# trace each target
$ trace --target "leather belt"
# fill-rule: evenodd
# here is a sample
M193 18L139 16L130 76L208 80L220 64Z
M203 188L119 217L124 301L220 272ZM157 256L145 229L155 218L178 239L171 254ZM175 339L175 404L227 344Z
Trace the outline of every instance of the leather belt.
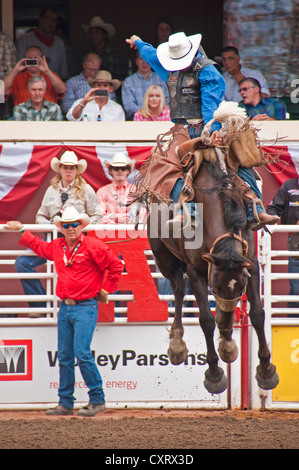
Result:
M93 297L91 298L82 300L66 299L64 300L65 304L69 306L73 306L78 304L90 301L97 300L97 297Z

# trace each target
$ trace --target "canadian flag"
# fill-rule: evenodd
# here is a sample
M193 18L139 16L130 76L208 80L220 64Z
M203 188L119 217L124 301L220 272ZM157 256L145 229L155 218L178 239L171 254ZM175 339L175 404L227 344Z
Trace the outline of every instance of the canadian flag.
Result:
M92 186L95 191L100 187L112 182L105 161L111 161L113 156L116 152L124 152L130 159L134 159L136 162L135 168L129 176L129 181L132 182L142 163L149 157L152 147L114 145L80 146L34 145L26 143L21 143L13 144L9 143L0 146L0 223L3 223L18 216L39 187L49 171L52 171L50 167L51 159L55 157L59 158L65 150L73 150L79 159L84 158L87 162L87 170L83 175L87 182Z
M50 170L50 162L53 157L59 157L66 150L73 150L77 155L79 159L84 158L87 162L87 170L83 175L87 182L96 190L100 187L111 182L111 177L108 172L105 162L110 161L116 152L123 152L136 162L135 168L128 178L131 183L143 162L149 157L152 147L148 146L127 146L110 144L91 146L35 145L27 143L8 144L0 145L0 224L18 216L39 187ZM299 142L288 142L288 146L264 146L263 151L270 159L276 156L277 162L269 164L267 168L280 185L287 179L297 177L299 173Z

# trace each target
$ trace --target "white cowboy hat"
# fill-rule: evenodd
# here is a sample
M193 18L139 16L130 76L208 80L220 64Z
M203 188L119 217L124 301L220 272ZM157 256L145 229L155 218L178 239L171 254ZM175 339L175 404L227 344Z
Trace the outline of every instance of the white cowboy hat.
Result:
M105 23L99 16L93 16L91 20L89 25L82 24L82 27L87 34L88 34L90 28L94 27L103 29L107 32L108 38L109 38L113 37L116 31L114 26L113 25L109 23Z
M53 171L58 172L59 172L61 164L62 165L70 165L77 166L78 170L78 174L79 174L83 173L86 169L87 167L87 163L85 159L78 160L77 155L72 151L65 151L61 157L60 160L58 158L54 157L51 161L50 165Z
M100 83L100 82L109 83L112 85L114 91L120 87L121 83L122 82L116 79L112 79L112 75L109 71L101 70L95 75L97 76L93 79L88 77L88 82L90 86L94 86L97 82Z
M130 169L130 171L132 171L135 165L135 160L131 159L125 154L122 152L118 152L114 154L114 155L111 162L110 162L106 160L104 162L108 170L112 167L124 167L128 166Z
M81 227L82 229L86 227L89 223L90 221L89 216L85 213L79 213L76 208L72 206L67 206L64 210L61 217L57 215L53 218L53 222L60 230L63 223L69 223L79 221L81 222Z
M191 65L192 61L196 54L201 41L202 35L198 34L187 37L184 32L179 32L169 36L168 42L162 44L158 46L157 51L157 55L160 62L165 69L169 71L175 71L182 70L189 67Z

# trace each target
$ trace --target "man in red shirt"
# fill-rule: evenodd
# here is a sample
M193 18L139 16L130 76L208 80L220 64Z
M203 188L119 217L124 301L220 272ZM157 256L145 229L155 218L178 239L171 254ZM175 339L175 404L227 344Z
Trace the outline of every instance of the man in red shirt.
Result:
M30 248L39 256L54 261L58 277L56 290L56 294L61 300L58 318L58 356L60 377L58 390L59 402L58 406L46 412L50 415L73 415L75 377L75 357L86 385L89 389L89 404L79 410L78 414L84 416L92 416L105 409L105 398L102 383L102 379L94 360L90 347L98 315L98 300L103 303L108 303L108 293L114 292L116 288L123 269L123 265L110 248L100 240L92 237L84 236L82 231L89 223L88 215L79 213L73 206L68 206L61 216L56 216L53 221L65 237L57 238L50 242L45 242L25 229L20 221L9 221L4 227L10 230L19 230L22 234L19 244Z
M54 72L49 69L46 59L42 54L42 52L38 46L31 46L26 50L24 58L20 60L4 79L5 95L7 97L12 95L14 106L29 100L29 94L27 84L31 77L37 75L42 76L46 81L47 87L45 96L45 100L55 103L62 98L66 90L66 85L62 79ZM38 65L26 65L26 60L36 60Z

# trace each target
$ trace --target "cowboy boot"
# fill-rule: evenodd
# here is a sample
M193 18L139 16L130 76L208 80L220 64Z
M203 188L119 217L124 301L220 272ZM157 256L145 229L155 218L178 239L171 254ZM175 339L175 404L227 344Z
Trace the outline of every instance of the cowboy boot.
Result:
M258 221L255 219L249 222L249 228L254 231L258 230L266 225L273 225L278 223L280 219L280 217L276 215L271 215L266 213L266 212L262 212L258 214Z

